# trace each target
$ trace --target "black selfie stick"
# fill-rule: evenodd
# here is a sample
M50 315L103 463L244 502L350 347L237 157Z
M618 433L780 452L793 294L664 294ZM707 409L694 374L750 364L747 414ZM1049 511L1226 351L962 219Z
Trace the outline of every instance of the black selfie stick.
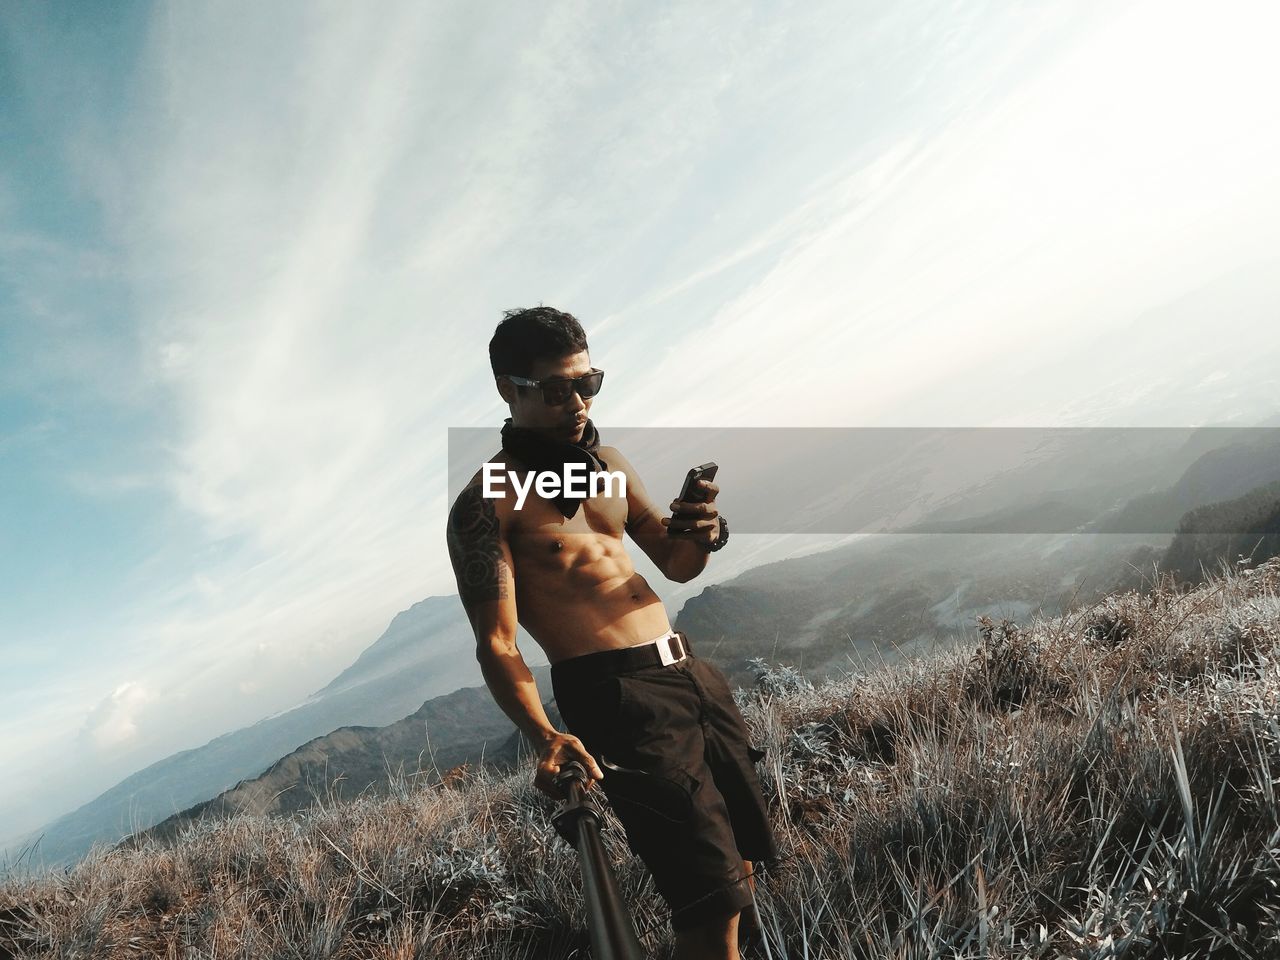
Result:
M593 960L645 960L631 918L621 897L600 837L601 819L599 813L585 802L587 771L578 761L571 761L562 765L554 781L566 797L551 818L557 832L578 851L586 905L587 922Z

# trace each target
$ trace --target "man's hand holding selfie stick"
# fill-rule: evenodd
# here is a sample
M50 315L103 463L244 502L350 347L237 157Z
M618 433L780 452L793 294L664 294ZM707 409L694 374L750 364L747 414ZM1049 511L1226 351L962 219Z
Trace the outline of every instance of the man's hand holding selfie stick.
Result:
M534 786L552 798L559 800L563 795L563 787L557 780L563 767L571 763L578 763L586 774L584 789L590 789L598 779L602 779L603 774L595 760L576 736L552 730L547 736L541 751L534 780Z

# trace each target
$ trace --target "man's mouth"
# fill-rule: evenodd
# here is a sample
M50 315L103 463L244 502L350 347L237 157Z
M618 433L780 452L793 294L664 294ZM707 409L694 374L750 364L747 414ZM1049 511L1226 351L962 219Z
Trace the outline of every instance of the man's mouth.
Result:
M585 418L568 422L565 427L565 429L575 431L585 426Z

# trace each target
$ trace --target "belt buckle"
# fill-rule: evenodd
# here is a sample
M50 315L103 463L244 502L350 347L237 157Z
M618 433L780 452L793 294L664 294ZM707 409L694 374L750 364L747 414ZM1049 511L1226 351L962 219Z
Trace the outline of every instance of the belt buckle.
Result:
M673 653L671 647L671 642L674 638L675 634L670 633L655 641L662 665L667 666L677 663L684 659L686 655L682 647L680 656L676 657Z

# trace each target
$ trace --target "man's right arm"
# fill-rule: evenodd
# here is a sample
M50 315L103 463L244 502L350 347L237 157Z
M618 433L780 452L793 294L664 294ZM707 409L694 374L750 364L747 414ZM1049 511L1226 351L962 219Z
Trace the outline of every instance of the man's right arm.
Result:
M552 797L560 796L553 783L561 763L577 758L596 780L602 776L601 771L577 738L561 733L552 725L543 708L534 679L516 644L517 616L514 573L509 545L493 501L483 496L480 483L472 483L459 495L448 516L447 541L461 601L470 621L477 644L476 653L486 684L498 705L541 752L535 784Z

